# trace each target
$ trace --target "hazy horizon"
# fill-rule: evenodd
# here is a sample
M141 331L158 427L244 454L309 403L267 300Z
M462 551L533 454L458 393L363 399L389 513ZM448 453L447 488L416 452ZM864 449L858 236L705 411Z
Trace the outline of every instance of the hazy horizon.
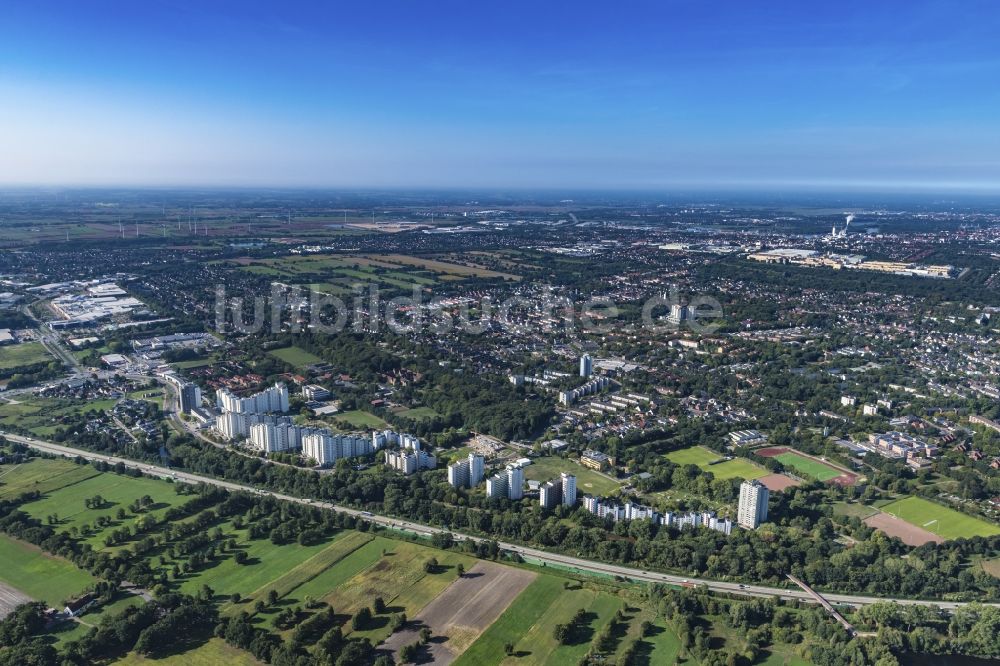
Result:
M988 2L955 3L926 1L813 5L785 1L757 7L743 3L639 2L623 13L601 4L509 3L496 7L444 2L428 6L399 2L342 6L304 2L273 8L266 3L200 4L58 3L41 8L20 0L9 4L0 31L0 184L10 186L109 187L224 187L420 189L568 189L609 191L710 190L791 190L970 193L1000 193L1000 127L996 119L1000 90L999 8Z

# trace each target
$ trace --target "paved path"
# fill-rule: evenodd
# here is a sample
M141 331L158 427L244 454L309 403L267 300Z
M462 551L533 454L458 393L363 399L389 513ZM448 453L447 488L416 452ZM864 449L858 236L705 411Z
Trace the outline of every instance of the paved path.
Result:
M119 463L149 475L192 483L205 483L229 489L270 496L287 501L328 509L363 518L376 524L425 536L449 532L457 539L467 539L475 542L488 541L485 539L395 518L382 516L321 501L289 496L277 492L126 459L12 434L0 432L0 436L52 454L104 461L113 464ZM585 572L625 577L632 581L694 586L703 585L712 591L750 597L777 597L814 603L815 599L803 590L702 579L649 571L557 554L521 545L498 542L501 549L547 564L572 568ZM877 597L834 593L824 593L824 597L833 604L860 606L890 600L906 605L935 606L945 610L953 610L969 603L931 600ZM989 604L999 608L1000 604Z

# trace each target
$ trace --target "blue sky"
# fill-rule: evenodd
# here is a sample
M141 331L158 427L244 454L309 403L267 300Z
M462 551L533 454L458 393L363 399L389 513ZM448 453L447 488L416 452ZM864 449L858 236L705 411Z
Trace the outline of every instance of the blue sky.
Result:
M354 187L487 187L668 189L672 187L1000 189L1000 4L988 1L760 2L736 1L570 2L370 1L338 2L32 1L6 0L0 13L0 184L260 185Z

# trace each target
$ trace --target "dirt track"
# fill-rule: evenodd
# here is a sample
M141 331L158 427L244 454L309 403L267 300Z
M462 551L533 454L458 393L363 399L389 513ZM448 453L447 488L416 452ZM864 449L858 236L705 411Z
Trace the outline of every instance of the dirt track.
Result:
M770 474L756 479L773 492L779 492L788 488L800 485L800 482L793 479L783 474Z
M429 627L433 635L422 663L448 664L458 657L485 629L489 627L536 576L533 572L488 562L479 562L420 611L408 624L406 628L390 636L379 648L397 655L400 647L418 641L420 628Z
M17 606L32 601L32 599L18 590L5 584L0 581L0 620L8 616Z
M879 529L890 536L899 537L906 545L918 546L928 542L943 543L945 539L921 528L883 512L879 512L863 521L867 526Z

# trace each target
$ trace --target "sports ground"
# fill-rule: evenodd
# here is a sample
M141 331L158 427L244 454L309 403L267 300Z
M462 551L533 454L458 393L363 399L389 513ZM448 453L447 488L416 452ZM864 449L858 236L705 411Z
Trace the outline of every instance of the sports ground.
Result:
M789 447L768 447L755 451L758 456L775 458L787 468L824 482L835 483L839 485L854 485L860 477L846 469L821 460L815 457L804 454Z
M739 478L748 480L763 477L769 474L767 470L744 458L734 458L726 461L722 454L702 446L694 446L667 453L666 457L675 464L680 465L692 464L707 472L711 472L717 479Z
M910 496L894 501L880 508L882 512L944 539L968 538L976 536L991 536L1000 534L1000 526L972 516L967 515L932 501L920 497Z

